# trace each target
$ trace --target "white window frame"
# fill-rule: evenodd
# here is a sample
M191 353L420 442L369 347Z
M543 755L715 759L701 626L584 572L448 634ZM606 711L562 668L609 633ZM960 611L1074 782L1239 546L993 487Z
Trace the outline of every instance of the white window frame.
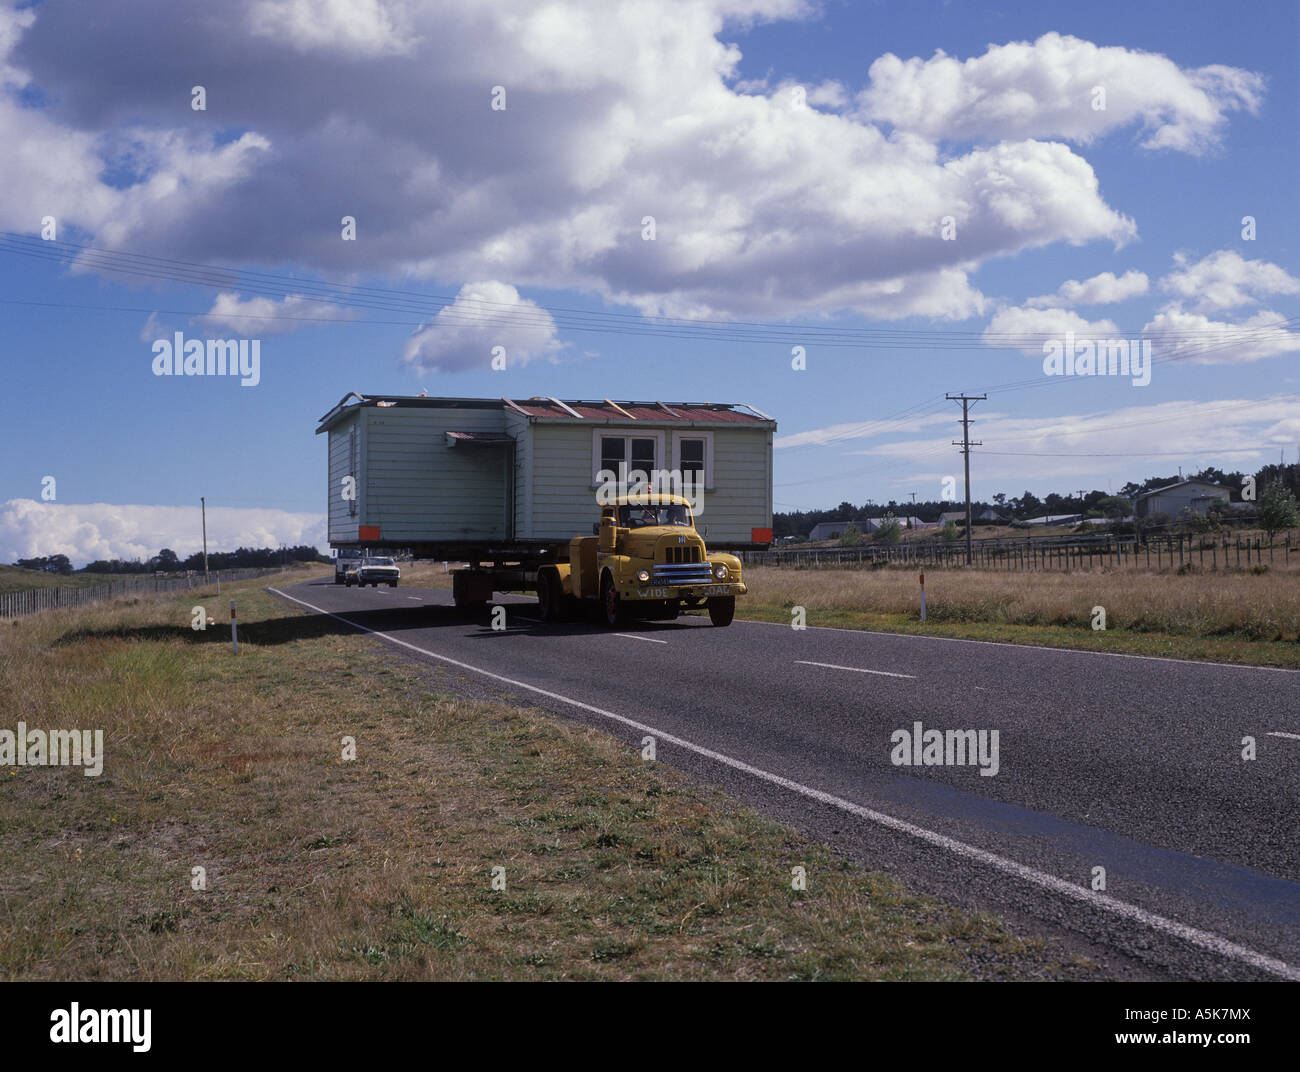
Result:
M655 443L655 458L653 469L664 469L665 432L661 429L629 430L622 427L603 426L593 429L592 450L592 489L598 488L600 484L599 475L602 469L601 439L605 437L625 439L625 457L630 467L631 461L631 439L653 439Z
M674 430L672 436L672 460L671 469L681 472L681 452L680 448L682 439L703 439L705 444L704 457L704 490L709 491L714 490L714 480L713 461L714 455L712 431L689 430Z

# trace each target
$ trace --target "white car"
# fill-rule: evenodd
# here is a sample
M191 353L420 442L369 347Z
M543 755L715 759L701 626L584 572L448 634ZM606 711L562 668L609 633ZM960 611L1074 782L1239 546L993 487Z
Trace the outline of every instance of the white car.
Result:
M345 578L346 585L375 586L384 583L396 588L400 577L400 570L391 557L366 557L355 563L348 566Z

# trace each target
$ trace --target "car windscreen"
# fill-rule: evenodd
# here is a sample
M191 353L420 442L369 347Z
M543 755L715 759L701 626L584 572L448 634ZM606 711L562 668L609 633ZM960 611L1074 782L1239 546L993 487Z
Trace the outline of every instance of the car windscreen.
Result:
M622 505L618 507L618 523L620 527L635 528L658 526L672 526L691 527L690 509L682 504L664 504Z
M386 557L380 557L378 558L370 558L365 560L364 565L369 566L394 566L393 559Z

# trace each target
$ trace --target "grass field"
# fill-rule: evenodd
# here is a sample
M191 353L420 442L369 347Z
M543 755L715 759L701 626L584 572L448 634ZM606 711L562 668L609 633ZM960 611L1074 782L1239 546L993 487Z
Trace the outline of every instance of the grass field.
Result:
M750 592L737 611L743 617L790 622L794 606L805 607L808 625L883 630L1300 668L1300 570L1195 572L1149 571L1003 572L957 569L926 571L927 623L919 621L919 583L916 569L802 569L749 567L744 574ZM1095 607L1105 608L1105 631L1092 628Z
M63 575L5 565L0 565L0 593L40 588L61 586L74 587L86 587L108 583L115 580L122 580L132 576L150 576L142 575L79 573Z
M0 768L0 977L11 979L917 979L1097 977L1097 967L1010 934L1000 923L912 895L887 875L865 872L797 834L686 780L605 735L500 703L469 702L438 682L440 671L406 663L377 642L291 607L248 582L234 585L241 623L241 652L233 656L224 623L202 634L189 629L194 594L140 598L26 618L0 633L0 686L9 700L4 728L104 729L105 769L97 779L72 768ZM807 891L790 887L795 866L807 869ZM342 758L343 737L355 738L356 760ZM494 867L504 867L505 890L491 888ZM206 889L191 888L196 867L205 868ZM206 609L223 619L213 595Z

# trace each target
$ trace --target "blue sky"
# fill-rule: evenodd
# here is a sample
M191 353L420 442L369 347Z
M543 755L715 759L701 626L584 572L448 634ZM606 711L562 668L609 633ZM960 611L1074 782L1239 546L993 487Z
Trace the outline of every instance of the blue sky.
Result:
M938 497L942 477L960 472L954 392L990 393L975 409L974 496L1102 487L1207 464L1249 470L1300 450L1297 219L1297 6L1223 4L858 4L728 3L523 6L523 25L457 5L247 1L214 15L206 6L146 0L120 16L86 17L84 5L19 5L0 14L0 231L29 238L0 240L0 315L10 407L0 434L0 559L63 552L75 559L195 549L197 522L185 509L208 497L210 546L320 540L325 452L314 421L346 393L746 401L778 419L777 509ZM187 336L260 339L261 382L154 376L152 344L180 329ZM1146 387L1117 376L1044 376L1041 344L1072 329L1079 338L1149 339L1156 360ZM31 248L49 214L61 242L138 255L151 272L214 264L269 274L270 302L262 306L248 275L213 286L116 273ZM452 308L363 308L356 288L326 306L294 298L315 279L436 297ZM652 333L654 314L691 322L681 338ZM498 342L510 353L505 372L491 371L486 353ZM356 214L357 241L340 240L342 215ZM41 503L42 477L57 479L56 503ZM206 110L191 108L192 85L206 86ZM641 237L644 214L657 221L653 246ZM791 368L793 344L806 347L807 368ZM494 85L508 94L504 112L488 105Z

